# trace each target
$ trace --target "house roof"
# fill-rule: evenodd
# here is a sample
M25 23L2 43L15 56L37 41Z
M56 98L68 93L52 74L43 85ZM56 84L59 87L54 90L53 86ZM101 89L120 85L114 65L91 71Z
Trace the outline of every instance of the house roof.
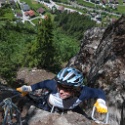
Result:
M17 17L22 17L22 13L17 13L17 15L16 13Z
M102 2L106 3L108 1L106 0L102 0Z
M4 0L0 0L0 2L7 2Z
M9 0L9 2L16 2L13 0Z
M29 11L30 9L29 5L28 4L24 4L23 3L22 8L24 11Z
M42 13L46 11L42 8L40 8L36 11L40 13Z
M6 3L6 0L0 0L0 3Z
M35 12L32 10L25 12L25 15L28 16L29 14L30 17L35 16Z
M59 6L58 9L59 10L63 11L64 10L64 6Z
M32 10L30 10L29 12L28 10L29 16L34 16L35 14L36 13Z
M113 0L109 0L109 2L113 2Z

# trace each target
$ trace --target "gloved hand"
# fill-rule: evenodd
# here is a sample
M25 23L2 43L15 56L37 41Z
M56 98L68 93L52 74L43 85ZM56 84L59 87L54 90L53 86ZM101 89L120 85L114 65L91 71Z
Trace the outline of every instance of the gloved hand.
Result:
M102 113L107 113L108 111L105 100L101 99L97 99L96 103L94 105L96 108L97 112Z
M28 92L31 92L32 90L31 86L24 85L21 87L15 89L23 94L20 95L24 96L28 94Z

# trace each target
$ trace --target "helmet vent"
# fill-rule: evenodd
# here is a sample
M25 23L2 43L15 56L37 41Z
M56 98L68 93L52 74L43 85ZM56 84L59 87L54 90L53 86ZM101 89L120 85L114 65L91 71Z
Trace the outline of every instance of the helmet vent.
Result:
M77 79L73 82L79 82L79 79Z
M74 75L76 74L73 74L67 79L71 79L76 76Z
M80 86L83 84L83 79L84 79L82 74L83 73L78 70L74 68L70 67L67 67L63 69L57 74L57 77L60 81L61 83L62 81L62 85L64 81L66 83L64 84L75 86L75 87Z

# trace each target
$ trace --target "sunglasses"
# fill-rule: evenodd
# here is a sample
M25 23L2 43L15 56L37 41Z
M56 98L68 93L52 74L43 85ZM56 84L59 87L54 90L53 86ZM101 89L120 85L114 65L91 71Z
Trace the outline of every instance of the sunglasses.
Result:
M64 90L66 92L72 92L76 89L72 86L70 86L62 84L57 84L58 89L60 90Z

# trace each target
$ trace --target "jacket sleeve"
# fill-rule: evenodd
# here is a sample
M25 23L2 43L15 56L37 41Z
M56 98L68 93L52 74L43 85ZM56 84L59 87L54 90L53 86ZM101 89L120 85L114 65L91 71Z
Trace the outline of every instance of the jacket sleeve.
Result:
M52 92L52 91L56 91L56 86L57 86L55 81L53 80L46 80L44 81L43 81L36 83L32 85L31 84L32 91L34 91L38 89L43 89L44 88Z
M106 97L104 91L100 90L102 89L98 89L87 87L83 87L82 92L81 90L81 94L79 98L79 99L83 101L89 99L93 98L95 99L102 98L100 99L106 100Z

